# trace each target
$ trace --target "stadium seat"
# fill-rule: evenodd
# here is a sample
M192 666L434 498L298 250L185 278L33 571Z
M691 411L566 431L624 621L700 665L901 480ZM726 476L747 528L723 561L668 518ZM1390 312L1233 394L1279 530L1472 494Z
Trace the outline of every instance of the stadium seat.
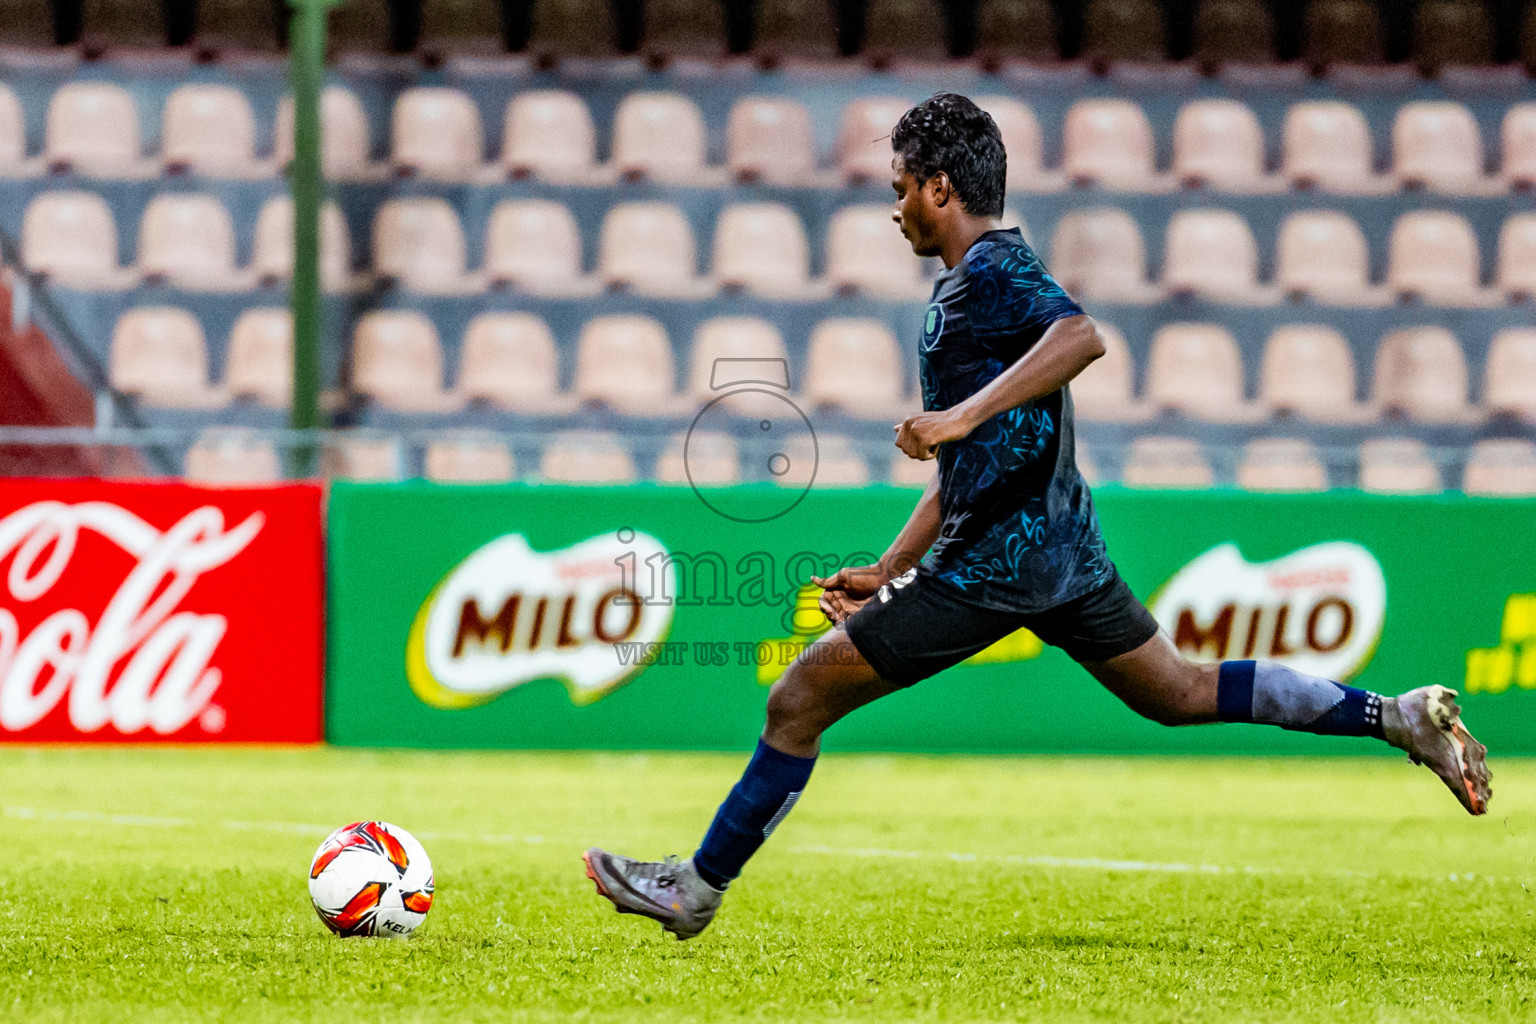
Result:
M679 58L714 59L725 56L727 36L725 14L720 0L647 0L643 12L642 53L653 67L661 67L671 60Z
M863 487L870 483L870 473L867 465L848 437L838 434L820 433L813 439L807 434L792 435L787 441L784 454L788 457L786 470L782 475L774 477L774 482L781 486L799 488L812 484L818 488Z
M284 476L280 456L271 440L253 435L247 431L225 428L211 428L201 432L185 457L183 476L188 482L206 485L248 485L280 482Z
M1536 495L1536 443L1525 439L1487 439L1474 444L1465 469L1462 490L1471 495L1498 497L1525 497Z
M468 401L483 401L497 408L519 412L555 411L566 405L559 392L559 361L553 335L543 319L529 312L483 313L470 322L464 336L457 391Z
M738 100L731 109L727 129L727 167L734 180L749 183L761 181L773 185L802 184L811 180L816 174L815 152L809 111L803 103L789 98L769 96L746 96Z
M414 310L374 310L363 315L355 327L352 346L351 390L388 408L404 411L434 411L447 407L443 390L444 357L436 326L426 315Z
M189 194L170 194L156 197L145 207L138 239L138 265L141 272L149 279L163 279L177 287L198 291L230 290L239 287L235 258L235 231L229 212L219 200L211 195Z
M1259 384L1259 403L1275 414L1292 415L1313 421L1340 422L1362 419L1362 411L1356 402L1356 369L1353 356L1344 338L1331 326L1297 324L1279 327L1270 336L1263 351Z
M1364 116L1358 108L1340 101L1325 100L1296 103L1288 109L1283 127L1283 153L1282 174L1294 188L1317 188L1340 193L1372 191L1376 188L1370 131Z
M689 222L677 207L661 202L619 203L610 208L603 222L599 241L598 276L604 287L654 295L683 296L698 290L695 240Z
M0 83L0 174L13 173L22 168L27 156L26 122L25 115L18 97L7 85Z
M94 177L134 176L142 170L139 120L132 97L121 87L108 82L67 82L55 91L49 103L46 120L44 154L49 166L57 170L70 169Z
M186 310L169 307L142 307L123 313L116 323L109 354L109 378L114 389L126 395L135 396L146 405L173 408L211 408L222 404L222 397L208 387L208 353L203 328L195 316Z
M1314 492L1328 489L1327 473L1312 443L1304 439L1286 438L1265 438L1248 442L1237 468L1237 483L1242 489L1256 491Z
M399 437L362 430L332 431L323 445L320 460L320 470L323 477L365 481L396 481L403 476L404 452Z
M1173 411L1197 419L1215 421L1231 421L1247 418L1243 393L1244 382L1241 356L1236 342L1225 327L1209 324L1174 323L1157 330L1152 342L1147 373L1146 396L1156 411Z
M615 169L622 177L634 180L647 179L676 184L697 183L703 178L706 160L706 134L702 114L694 102L681 94L662 92L634 92L625 97L615 114L613 134L613 161Z
M1243 301L1254 297L1258 287L1258 249L1250 229L1238 213L1223 210L1187 209L1176 212L1170 219L1166 232L1162 279L1164 286L1175 292L1189 292L1214 297L1224 301Z
M283 308L255 308L241 313L231 329L224 385L225 391L234 399L250 398L265 407L283 409L290 407L293 381L293 324L291 311Z
M456 88L411 88L400 95L394 105L392 127L392 163L398 173L417 174L438 180L461 181L470 178L482 166L484 142L480 115L472 99Z
M976 97L976 104L993 117L1004 145L1007 161L1006 191L1043 191L1048 181L1044 174L1043 137L1040 125L1033 111L1021 101L1001 96Z
M1155 177L1153 136L1150 124L1139 106L1126 99L1090 99L1077 102L1067 112L1063 130L1063 168L1069 180L1078 185L1095 184L1118 190L1134 190L1151 187Z
M1012 61L1048 62L1058 58L1058 28L1055 11L1049 0L982 0L975 9L974 54L986 69L996 69Z
M679 409L674 387L676 378L673 350L665 329L659 321L647 316L622 314L597 317L584 325L577 347L573 392L583 403L596 403L626 414L642 416L670 416Z
M33 49L45 49L53 47L56 41L53 5L49 0L8 0L0 3L0 39L4 40L6 46Z
M1114 61L1153 62L1164 60L1166 53L1164 11L1154 0L1089 0L1085 8L1082 47L1084 54L1094 61Z
M1520 301L1528 301L1536 296L1536 213L1524 213L1511 216L1504 222L1499 237L1497 275L1497 288L1509 298Z
M1291 298L1309 297L1318 301L1338 305L1356 305L1371 302L1373 295L1369 280L1369 254L1367 241L1359 225L1348 214L1326 210L1309 210L1289 214L1281 223L1277 244L1276 283Z
M1389 244L1387 283L1397 295L1437 304L1458 305L1476 303L1480 296L1480 258L1476 233L1466 219L1452 212L1419 210L1403 214L1394 225Z
M755 7L755 21L753 51L762 66L772 68L788 60L827 61L837 57L839 36L836 11L833 0L759 0Z
M426 479L444 483L474 484L508 482L514 478L514 459L508 447L494 436L468 432L462 432L434 438L428 445L423 459Z
M1458 103L1447 101L1417 101L1402 104L1393 125L1393 150L1394 172L1403 187L1424 187L1456 194L1475 191L1483 178L1483 146L1477 125L1470 110Z
M1478 67L1493 64L1493 26L1484 5L1478 0L1421 0L1415 11L1413 28L1412 59L1424 75L1432 75L1449 66Z
M372 249L375 272L382 277L396 281L404 288L426 294L446 294L462 290L466 285L466 242L462 226L452 206L442 198L406 198L388 200L379 207L374 220Z
M1180 111L1174 123L1173 169L1181 184L1194 187L1211 186L1228 191L1244 192L1258 190L1264 182L1264 140L1262 130L1254 112L1242 102L1227 98L1189 102Z
M845 182L853 184L886 182L891 179L893 153L889 137L894 127L912 105L901 98L881 97L853 100L844 107L836 147L838 168Z
M1070 388L1076 414L1087 422L1114 422L1136 418L1139 411L1134 400L1134 366L1128 344L1118 329L1101 321L1098 325L1105 344L1105 353L1071 382Z
M483 57L499 55L506 49L503 22L503 4L498 0L422 0L420 11L420 37L417 44L417 52L430 63L439 63L453 56Z
M280 196L266 202L258 216L254 233L252 267L260 283L271 284L288 281L292 277L294 260L292 199ZM352 259L350 234L345 219L336 203L328 201L322 206L320 224L320 274L322 287L329 292L345 291L350 285Z
M232 53L274 53L280 50L283 36L282 22L286 9L282 0L199 0L196 10L197 22L193 43L202 59L213 60Z
M343 0L336 6L331 8L328 15L327 38L329 48L336 54L376 54L394 51L395 38L391 8L388 0Z
M1383 337L1378 348L1374 370L1373 399L1385 415L1427 422L1454 422L1467 417L1468 370L1462 349L1455 336L1444 327L1425 326L1394 331Z
M581 96L561 90L535 90L517 93L506 109L502 163L513 178L533 176L561 182L578 182L591 178L596 166L596 133L590 112Z
M889 482L894 486L924 488L930 483L936 472L936 460L915 460L898 451L892 456ZM1079 442L1077 449L1080 471L1082 468L1083 445ZM1096 484L1096 480L1090 479L1090 485Z
M1127 487L1162 489L1206 489L1215 485L1215 476L1198 443L1192 439L1158 436L1143 436L1132 440L1122 473L1122 481Z
M891 220L890 207L873 205L847 206L835 212L829 220L826 241L828 280L834 290L845 294L860 293L889 298L912 298L923 290L921 263Z
M1511 105L1506 112L1502 124L1502 174L1508 184L1518 188L1529 189L1536 185L1536 101Z
M1528 75L1536 75L1536 6L1527 6L1524 17L1521 21L1518 44L1518 60L1524 67Z
M356 94L341 86L326 86L321 94L322 154L322 168L326 179L350 180L369 176L372 147L369 123L361 102ZM275 160L281 168L292 161L294 148L294 109L292 97L285 96L279 103L274 133Z
M1505 329L1494 336L1485 360L1483 406L1490 413L1511 415L1528 422L1536 422L1536 328L1521 327Z
M657 462L656 480L664 484L686 484L694 486L721 486L741 482L741 472L737 443L729 433L694 429L684 434L674 435L668 442Z
M713 248L714 276L720 285L728 289L742 289L766 295L794 296L804 294L809 286L810 252L804 229L798 217L791 208L780 203L743 203L725 207L719 215Z
M1077 209L1059 219L1052 241L1050 272L1072 294L1092 298L1133 301L1148 298L1152 291L1146 281L1145 244L1135 219L1123 209L1115 207Z
M28 205L23 220L21 243L22 264L29 272L43 275L66 286L87 290L112 288L124 282L118 264L119 254L117 229L110 206L99 194L85 191L54 191L42 193Z
M604 484L632 482L638 477L632 457L619 436L608 432L583 430L573 430L557 434L544 449L540 464L540 477L549 482L577 484Z
M550 64L562 58L587 58L612 56L616 51L616 28L613 9L608 0L539 0L533 6L531 29L527 49L540 63Z
M137 0L82 0L79 6L81 30L80 39L82 48L88 56L97 57L110 50L121 49L154 50L168 45L164 5Z
M1398 494L1417 494L1438 492L1443 488L1439 468L1429 456L1427 447L1422 441L1406 438L1378 438L1364 441L1360 446L1359 463L1359 485L1362 490L1373 493Z
M720 398L723 411L742 417L772 416L782 411L782 399L775 388L764 385L734 393L729 385L748 379L766 378L783 373L784 383L788 383L788 361L784 343L778 330L770 321L754 317L727 316L713 318L700 325L694 336L690 355L687 394L689 400L701 406Z
M1385 47L1382 24L1376 5L1370 0L1313 0L1306 8L1303 29L1303 57L1314 69L1323 69L1335 64L1377 65L1383 60Z
M874 67L885 67L899 59L929 62L938 62L947 59L949 52L946 36L947 12L939 0L869 0L865 8L862 56Z
M805 394L809 409L836 409L855 417L883 420L904 406L903 394L905 373L901 351L888 325L877 319L834 318L821 321L812 331L808 349Z
M212 85L186 85L173 90L166 104L162 127L162 158L168 172L191 171L201 175L219 177L245 177L257 172L254 113L244 93L235 87Z
M508 282L528 291L546 294L576 294L584 291L582 240L578 226L570 209L558 201L543 199L504 200L496 206L487 224L484 252L484 269L490 282Z
M1212 69L1230 62L1264 64L1275 60L1274 27L1270 12L1262 0L1204 0L1196 10L1193 24L1194 42L1194 56L1205 68Z

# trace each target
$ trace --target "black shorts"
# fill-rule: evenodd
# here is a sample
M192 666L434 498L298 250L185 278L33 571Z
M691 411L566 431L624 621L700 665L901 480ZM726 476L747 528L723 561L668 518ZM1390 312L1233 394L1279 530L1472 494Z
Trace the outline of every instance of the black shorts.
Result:
M850 640L881 677L905 687L959 663L1024 626L1044 642L1060 648L1079 663L1105 661L1138 648L1157 633L1158 624L1117 573L1110 582L1088 594L1046 611L1031 613L1001 611L971 604L957 588L918 568L900 582L894 581L845 622Z

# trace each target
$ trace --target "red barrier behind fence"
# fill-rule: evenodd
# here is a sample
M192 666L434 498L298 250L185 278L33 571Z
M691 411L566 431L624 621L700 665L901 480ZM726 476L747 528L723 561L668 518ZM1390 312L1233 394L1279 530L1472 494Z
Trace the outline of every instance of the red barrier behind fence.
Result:
M322 737L322 556L320 490L308 485L242 489L206 489L174 484L71 480L0 479L0 741L316 742Z

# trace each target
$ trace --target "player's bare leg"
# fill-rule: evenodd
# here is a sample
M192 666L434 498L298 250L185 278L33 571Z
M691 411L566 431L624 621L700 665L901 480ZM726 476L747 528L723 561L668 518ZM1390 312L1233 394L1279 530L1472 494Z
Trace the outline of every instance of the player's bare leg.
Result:
M1136 650L1107 661L1084 665L1103 685L1139 714L1167 726L1227 721L1259 722L1319 734L1376 736L1407 752L1411 761L1432 769L1471 814L1485 814L1491 790L1485 747L1473 738L1461 721L1454 692L1438 685L1418 688L1391 699L1299 673L1274 663L1232 662L1205 664L1186 661L1162 631Z

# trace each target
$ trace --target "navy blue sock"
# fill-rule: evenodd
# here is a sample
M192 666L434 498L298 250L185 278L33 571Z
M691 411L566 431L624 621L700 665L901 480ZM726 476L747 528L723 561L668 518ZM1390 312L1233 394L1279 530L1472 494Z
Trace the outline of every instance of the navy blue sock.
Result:
M694 868L705 882L717 889L725 889L794 805L810 777L816 758L802 758L783 753L759 740L756 750L743 775L722 804L693 859Z
M1226 722L1247 722L1273 724L1286 729L1326 735L1384 737L1381 719L1381 695L1305 674L1273 662L1229 661L1220 665L1217 699L1219 720Z

